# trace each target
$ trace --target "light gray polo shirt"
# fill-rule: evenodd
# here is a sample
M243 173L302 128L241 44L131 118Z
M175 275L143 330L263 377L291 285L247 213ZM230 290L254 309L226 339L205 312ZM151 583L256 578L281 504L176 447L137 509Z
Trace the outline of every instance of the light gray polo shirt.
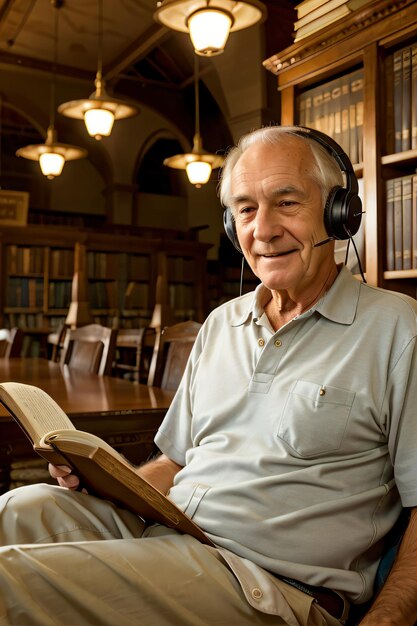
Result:
M361 602L370 597L380 550L380 540L394 523L402 506L417 506L417 452L416 301L401 294L389 292L358 282L344 266L329 291L314 307L274 332L262 308L271 294L260 284L255 292L228 302L211 313L200 331L179 390L157 434L156 443L165 454L184 467L176 477L169 497L201 526L216 544L272 572L345 592L352 601Z

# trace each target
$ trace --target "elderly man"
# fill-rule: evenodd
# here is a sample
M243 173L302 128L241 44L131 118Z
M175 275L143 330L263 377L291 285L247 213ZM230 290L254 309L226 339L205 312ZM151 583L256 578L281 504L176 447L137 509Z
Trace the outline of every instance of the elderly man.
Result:
M227 231L261 282L255 292L228 302L211 313L200 332L179 389L155 440L163 454L138 470L197 522L215 544L214 548L158 525L147 525L131 514L97 498L74 491L79 480L65 468L50 468L61 486L24 487L3 495L0 531L0 624L36 624L247 625L333 626L345 622L351 603L362 603L370 599L384 539L404 507L417 506L417 468L416 301L368 286L334 263L333 237L349 237L358 225L360 207L348 158L324 137L299 128L271 127L251 133L230 153L222 173L221 198L226 208ZM363 626L413 625L417 618L417 519L413 509L399 556L383 590L362 622Z

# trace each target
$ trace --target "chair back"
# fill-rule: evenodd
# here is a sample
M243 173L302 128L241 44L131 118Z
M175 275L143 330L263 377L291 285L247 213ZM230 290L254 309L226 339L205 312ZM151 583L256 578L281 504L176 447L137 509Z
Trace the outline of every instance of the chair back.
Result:
M126 377L132 380L146 383L149 371L150 362L149 351L151 356L155 339L155 329L148 327L143 328L119 329L116 342L116 355L113 370L114 375L120 377Z
M50 333L47 337L48 350L50 353L50 360L54 362L59 362L61 352L63 348L65 337L67 330L67 326L61 323L55 331Z
M66 364L72 368L102 375L111 375L113 362L115 355L117 330L96 324L91 324L75 329L71 329L67 330L60 359L60 364Z
M24 336L24 332L19 328L15 327L11 329L0 329L0 357L9 358L13 358L20 357L22 352Z
M177 390L185 369L190 353L202 324L191 320L176 324L172 326L165 327L161 333L157 334L148 379L148 385L160 387L169 390Z

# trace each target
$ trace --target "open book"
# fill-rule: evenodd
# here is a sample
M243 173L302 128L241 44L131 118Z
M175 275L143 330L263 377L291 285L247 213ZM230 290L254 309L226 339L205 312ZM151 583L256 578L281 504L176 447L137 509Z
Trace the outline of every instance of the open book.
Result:
M193 536L204 543L213 544L199 527L162 493L137 474L134 468L126 459L100 438L90 433L77 430L62 409L47 393L35 386L12 382L0 383L0 401L19 424L39 454L48 461L56 465L64 464L71 467L89 493L111 501L134 512L147 521L158 522Z

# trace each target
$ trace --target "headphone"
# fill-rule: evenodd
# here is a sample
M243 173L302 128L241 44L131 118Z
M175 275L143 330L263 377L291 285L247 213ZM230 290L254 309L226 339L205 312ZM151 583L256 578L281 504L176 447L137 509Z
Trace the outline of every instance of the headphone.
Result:
M323 146L335 160L346 177L346 187L336 186L332 188L326 201L324 209L324 225L329 238L319 242L316 246L320 245L334 239L341 240L349 239L356 234L360 226L362 215L362 203L358 193L358 182L351 161L339 144L331 138L320 131L297 125L295 134L313 139ZM224 211L223 222L226 234L238 251L242 253L237 237L234 220L231 210L228 206Z

